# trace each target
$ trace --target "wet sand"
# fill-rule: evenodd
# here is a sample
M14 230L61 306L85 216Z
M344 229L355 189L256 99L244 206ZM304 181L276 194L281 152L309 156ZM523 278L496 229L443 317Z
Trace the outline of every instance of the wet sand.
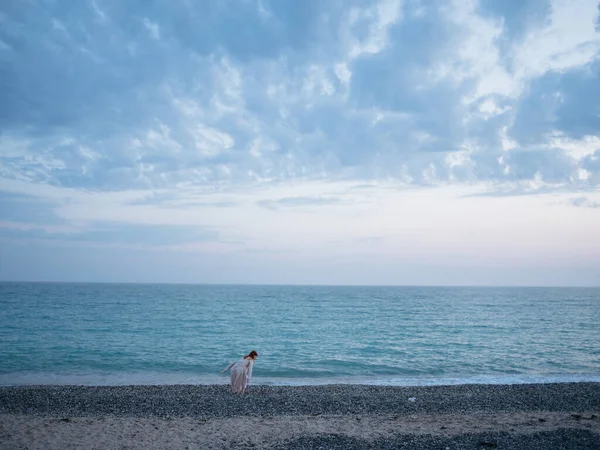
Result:
M0 449L96 449L235 448L302 449L306 448L343 449L373 448L442 449L496 448L517 449L600 449L600 383L558 383L525 385L475 385L420 387L390 387L341 385L288 387L251 386L245 396L229 394L227 386L120 386L116 387L40 386L0 387Z

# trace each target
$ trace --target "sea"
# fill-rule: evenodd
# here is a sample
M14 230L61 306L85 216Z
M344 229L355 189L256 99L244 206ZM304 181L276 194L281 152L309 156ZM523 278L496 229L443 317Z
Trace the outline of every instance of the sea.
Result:
M113 385L228 384L228 375L218 373L231 362L255 349L259 354L252 377L253 385L313 385L336 384L393 385L511 384L583 381L600 381L600 288L299 286L71 283L28 283L4 282L0 284L0 385Z

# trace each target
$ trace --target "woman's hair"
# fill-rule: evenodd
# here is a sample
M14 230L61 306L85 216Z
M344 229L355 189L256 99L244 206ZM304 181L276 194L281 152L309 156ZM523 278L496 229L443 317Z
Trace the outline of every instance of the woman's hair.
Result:
M253 350L247 355L243 357L246 358L251 358L253 359L257 357L258 355L258 353L254 350Z

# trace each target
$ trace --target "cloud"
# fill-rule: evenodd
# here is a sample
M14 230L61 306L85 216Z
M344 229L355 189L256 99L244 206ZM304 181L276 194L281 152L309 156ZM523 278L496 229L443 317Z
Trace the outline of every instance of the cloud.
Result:
M130 3L94 0L67 3L34 0L0 3L0 211L1 228L15 236L50 239L70 233L87 242L147 242L157 246L202 245L236 242L239 249L276 250L258 238L264 220L287 228L333 209L347 219L373 213L369 206L394 190L475 186L489 197L585 193L591 195L600 188L600 90L600 34L598 1L536 0L529 1L455 0L443 3L414 0L280 2L276 0ZM345 231L348 242L371 238L334 218L326 225ZM331 239L330 231L310 235ZM360 185L371 186L363 191L351 188ZM285 236L276 240L285 249ZM373 236L388 235L372 229Z
M1 229L0 237L5 238L36 239L63 241L71 243L96 244L112 244L129 246L144 245L148 247L165 246L179 244L218 241L218 233L214 230L203 229L196 227L173 226L96 223L91 227L74 232L57 229L44 229L27 226L23 227L16 223L6 224Z
M259 205L268 209L276 210L288 207L322 206L334 205L342 203L342 199L335 197L288 197L275 200L263 200L258 202Z
M577 207L590 208L600 208L600 202L598 202L592 201L585 197L578 197L571 200L572 205Z
M481 161L500 153L502 132L520 145L546 145L550 133L578 139L597 135L598 125L593 99L597 93L598 54L597 7L593 2L547 2L495 4L457 1L441 6L425 2L385 0L371 5L304 2L300 5L283 5L278 2L244 2L233 9L227 2L210 2L198 9L189 4L153 5L140 9L104 2L82 2L76 6L30 2L21 8L4 5L2 36L4 69L0 115L2 147L12 149L1 157L2 175L53 184L102 190L175 187L183 183L243 183L304 177L394 178L415 183L504 180L502 164L475 171L472 156Z

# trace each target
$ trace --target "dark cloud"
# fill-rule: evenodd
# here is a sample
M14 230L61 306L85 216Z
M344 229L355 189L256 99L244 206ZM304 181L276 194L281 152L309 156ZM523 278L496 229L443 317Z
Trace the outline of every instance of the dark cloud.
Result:
M530 87L527 92L517 103L514 123L509 133L523 143L534 143L538 142L551 132L558 131L570 138L579 139L587 135L598 135L600 131L600 119L598 98L600 98L600 60L590 65L563 73L557 72L550 72L532 81Z
M429 14L415 18L410 21L401 21L390 29L391 45L383 51L375 55L366 55L359 58L352 64L352 81L351 102L359 108L377 108L409 116L410 120L403 123L395 123L389 127L394 129L389 139L396 143L401 152L428 151L446 151L455 149L464 136L463 128L460 122L465 112L461 104L461 98L467 91L466 86L457 86L450 82L429 83L426 78L427 68L445 52L452 49L455 28L436 15L436 9L431 9ZM420 140L417 132L425 133L433 138L429 140Z

